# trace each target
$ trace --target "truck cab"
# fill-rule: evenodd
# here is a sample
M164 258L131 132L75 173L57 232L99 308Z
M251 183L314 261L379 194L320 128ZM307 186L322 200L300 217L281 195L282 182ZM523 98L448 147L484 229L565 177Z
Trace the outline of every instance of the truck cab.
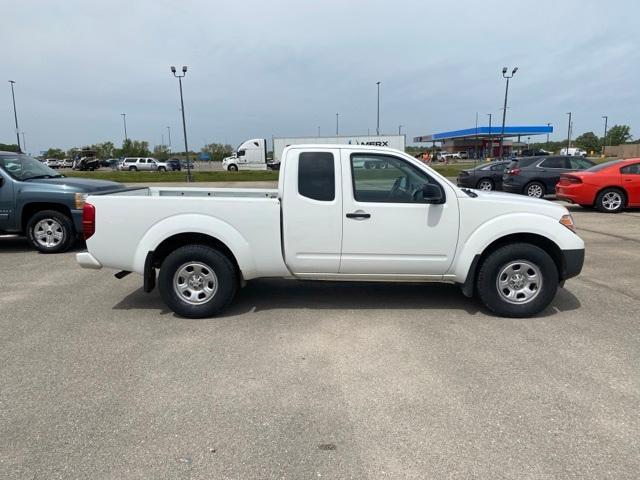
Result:
M236 152L229 157L224 158L222 164L223 168L228 171L249 170L265 170L268 168L267 164L266 139L257 138L246 141L239 145Z

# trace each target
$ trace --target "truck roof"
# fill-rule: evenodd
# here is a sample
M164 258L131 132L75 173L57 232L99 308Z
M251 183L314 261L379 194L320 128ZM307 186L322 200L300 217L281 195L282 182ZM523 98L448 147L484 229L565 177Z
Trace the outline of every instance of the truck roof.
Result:
M380 150L397 151L399 150L389 147L372 145L352 144L293 144L288 146L284 148L313 148L342 149L349 149L354 148L360 150Z

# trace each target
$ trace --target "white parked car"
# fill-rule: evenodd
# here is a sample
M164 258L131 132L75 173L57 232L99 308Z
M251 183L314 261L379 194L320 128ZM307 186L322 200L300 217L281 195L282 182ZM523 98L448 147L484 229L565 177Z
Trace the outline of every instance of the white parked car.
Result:
M587 152L583 149L577 148L572 147L567 149L566 147L560 150L560 155L573 156L581 156L585 157L587 156Z
M559 286L582 270L585 244L575 232L572 218L565 207L548 201L509 194L461 189L412 156L389 148L352 145L300 145L285 148L278 189L147 187L113 194L89 195L84 206L83 224L88 251L77 254L77 263L86 268L110 268L120 270L119 278L133 271L143 276L144 290L150 292L157 283L164 302L179 315L195 318L218 314L231 302L237 289L249 280L261 277L283 277L292 279L415 282L441 282L458 284L466 296L477 294L484 304L498 315L518 317L534 315L549 306ZM387 168L364 168L376 161Z
M56 169L60 167L60 162L58 159L48 158L43 163L50 168L52 168Z
M154 158L146 157L126 157L120 165L119 170L140 171L167 171L168 169L166 162L161 162Z

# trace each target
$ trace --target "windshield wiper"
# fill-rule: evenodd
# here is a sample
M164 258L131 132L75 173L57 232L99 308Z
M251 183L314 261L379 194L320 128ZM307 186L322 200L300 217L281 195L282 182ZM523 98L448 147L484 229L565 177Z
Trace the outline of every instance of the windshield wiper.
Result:
M477 192L476 194L473 190L466 188L461 188L461 190L469 196L469 197L474 198L478 197Z

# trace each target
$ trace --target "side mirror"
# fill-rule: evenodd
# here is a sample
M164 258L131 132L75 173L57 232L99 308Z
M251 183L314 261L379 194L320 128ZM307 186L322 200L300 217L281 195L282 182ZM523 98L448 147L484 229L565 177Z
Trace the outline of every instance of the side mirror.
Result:
M445 197L444 193L442 189L439 185L429 184L425 184L422 190L424 202L428 204L441 204L445 203Z

